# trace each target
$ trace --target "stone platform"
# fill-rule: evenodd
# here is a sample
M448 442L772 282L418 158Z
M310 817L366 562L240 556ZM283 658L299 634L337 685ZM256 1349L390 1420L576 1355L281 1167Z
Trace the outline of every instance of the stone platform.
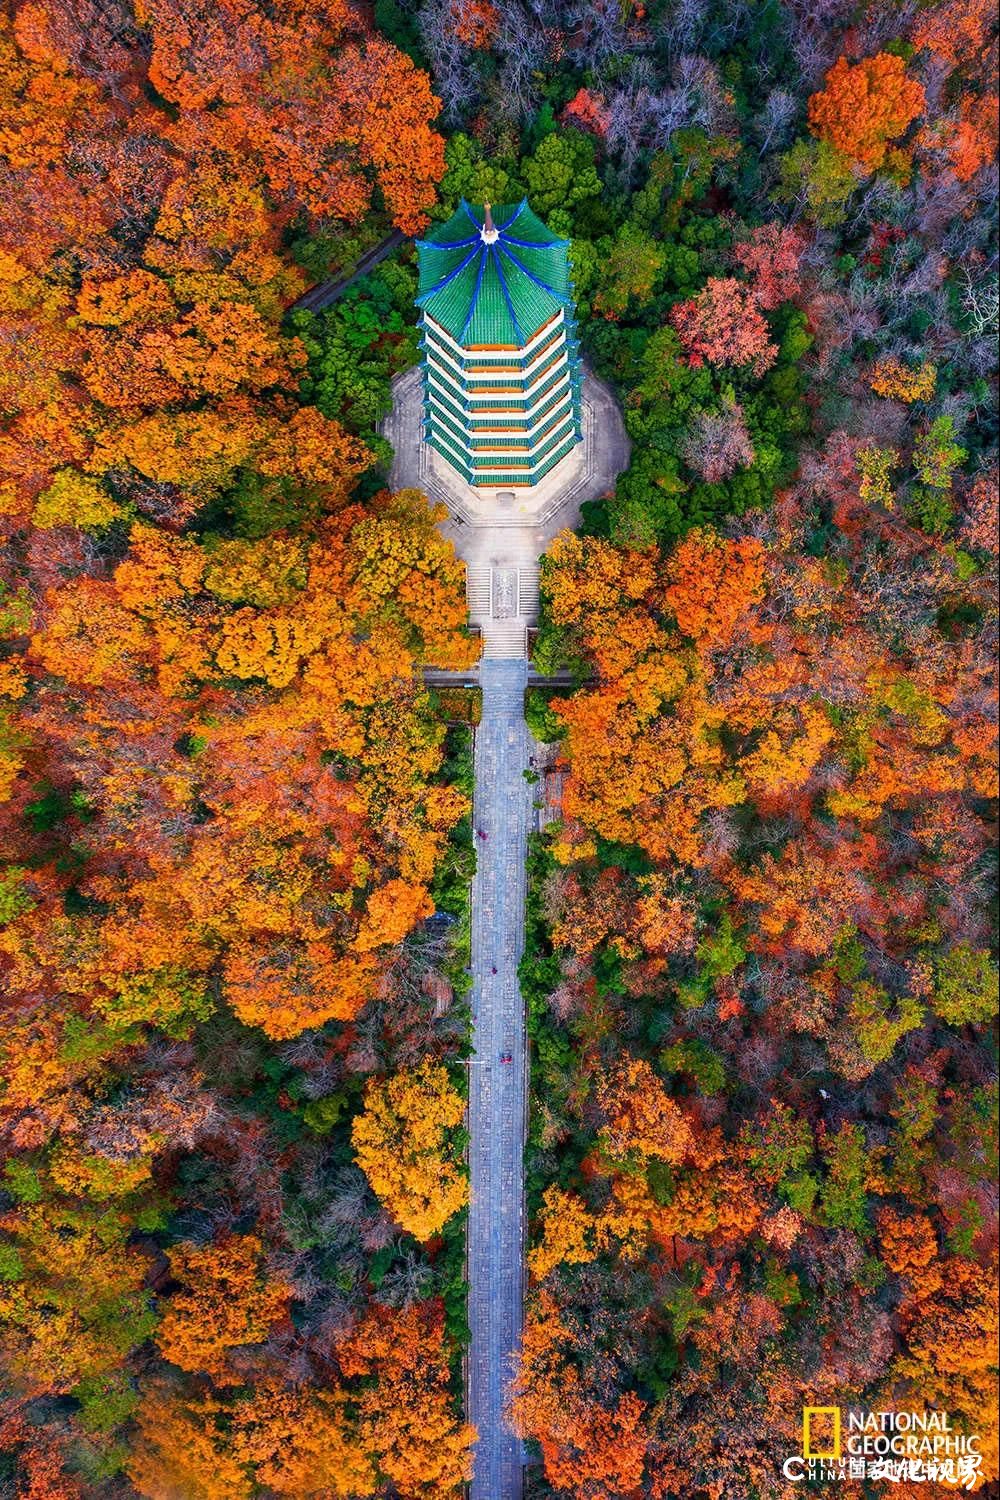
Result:
M420 368L399 374L393 383L393 407L381 430L396 454L389 479L392 489L415 488L447 507L449 517L440 527L466 564L470 622L482 630L485 659L525 658L527 628L538 621L538 560L558 531L578 525L581 504L607 494L629 462L630 445L615 398L605 384L585 370L582 393L582 441L535 486L512 489L475 489L422 441L423 412Z

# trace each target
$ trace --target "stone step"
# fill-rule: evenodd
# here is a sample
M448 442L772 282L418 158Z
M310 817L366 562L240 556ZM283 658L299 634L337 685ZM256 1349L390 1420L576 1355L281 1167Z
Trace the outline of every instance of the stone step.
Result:
M483 627L484 637L489 631L510 625L519 635L523 630L525 623L532 624L536 622L539 610L538 567L524 566L517 568L517 616L507 620L493 619L494 597L494 570L488 566L467 567L466 578L466 592L470 621ZM515 655L523 656L523 647Z
M466 592L470 616L484 618L489 616L491 611L491 569L487 566L467 567L466 578Z
M537 618L540 604L539 591L539 570L535 567L522 567L518 571L519 613L533 623Z
M486 619L482 623L483 659L514 659L523 660L526 656L526 621L522 618L517 619L499 620Z

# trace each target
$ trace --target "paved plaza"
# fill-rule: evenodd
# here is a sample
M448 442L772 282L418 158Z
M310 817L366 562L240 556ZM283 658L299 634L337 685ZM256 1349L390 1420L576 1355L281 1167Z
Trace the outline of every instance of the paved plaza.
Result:
M466 564L470 622L481 630L486 658L524 658L526 629L538 621L538 560L558 531L578 525L582 503L606 495L628 463L630 445L612 392L589 371L584 372L582 399L583 439L536 487L482 491L467 484L443 458L421 441L423 412L420 369L414 368L397 377L393 384L394 406L382 429L396 452L389 482L393 489L416 488L447 507L449 517L439 526ZM515 612L504 608L501 580L513 573L519 579Z

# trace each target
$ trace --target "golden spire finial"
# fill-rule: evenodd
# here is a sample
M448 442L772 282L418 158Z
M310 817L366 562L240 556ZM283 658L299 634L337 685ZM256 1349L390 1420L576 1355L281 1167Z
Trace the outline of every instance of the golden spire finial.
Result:
M486 244L491 244L495 242L499 236L499 233L495 227L492 218L490 203L488 201L483 203L484 217L484 225L480 232L481 238Z

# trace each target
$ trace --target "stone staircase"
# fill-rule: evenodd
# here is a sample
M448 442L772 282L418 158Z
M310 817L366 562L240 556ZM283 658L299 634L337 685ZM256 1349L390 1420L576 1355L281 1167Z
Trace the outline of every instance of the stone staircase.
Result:
M514 618L503 621L490 620L482 629L483 649L483 658L491 660L509 659L526 660L526 628L524 620Z
M537 624L539 609L539 568L536 562L519 568L519 595L520 601L519 612L529 625Z
M487 566L473 567L469 566L466 571L466 589L470 623L481 626L491 617L491 568Z
M526 656L526 629L536 622L539 604L537 564L514 568L510 564L499 567L484 565L467 567L466 584L470 623L479 627L482 635L484 659L524 660ZM499 607L497 580L501 574L506 575L509 595L510 573L516 572L516 593L510 604L503 609Z

